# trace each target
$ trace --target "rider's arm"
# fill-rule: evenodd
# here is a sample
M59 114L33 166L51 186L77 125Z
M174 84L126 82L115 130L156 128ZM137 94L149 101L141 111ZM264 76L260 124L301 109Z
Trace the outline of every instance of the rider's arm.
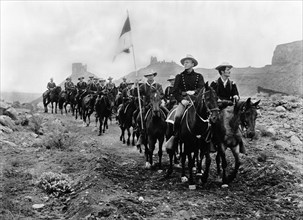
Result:
M181 81L181 76L179 73L177 76L176 74L175 81L173 90L173 94L178 102L181 102L182 98L183 100L182 93L180 87L182 86Z

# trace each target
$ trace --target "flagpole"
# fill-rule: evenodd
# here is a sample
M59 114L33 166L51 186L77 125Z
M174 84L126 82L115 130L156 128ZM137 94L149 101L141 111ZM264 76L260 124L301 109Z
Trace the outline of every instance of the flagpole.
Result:
M143 129L144 128L143 123L142 109L141 102L140 94L139 83L136 83L137 89L138 98L139 104L139 111L141 122L141 129ZM138 77L138 73L136 65L135 53L134 46L132 41L131 30L130 33L130 40L133 53L132 52L133 56L134 64L136 74L136 78ZM129 14L127 9L127 15L129 19Z

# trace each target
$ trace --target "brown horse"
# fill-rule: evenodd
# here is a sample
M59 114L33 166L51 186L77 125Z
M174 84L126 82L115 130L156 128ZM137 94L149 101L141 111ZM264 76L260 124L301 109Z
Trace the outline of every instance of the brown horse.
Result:
M50 103L51 103L52 108L52 112L53 114L53 110L54 106L53 103L55 103L55 113L57 113L57 107L59 99L59 95L61 91L61 87L60 86L56 86L56 87L49 91L44 92L43 95L43 103L45 110L44 112L47 113L48 111L47 105Z
M96 100L95 106L96 114L96 120L99 119L99 136L106 131L105 130L105 129L107 125L107 118L110 116L111 112L111 105L107 95L103 94L100 94Z
M150 168L153 164L153 150L154 152L156 142L158 141L159 150L158 151L159 163L159 167L161 170L162 156L162 148L164 140L166 128L166 115L160 107L161 101L160 92L157 90L152 90L151 92L150 99L150 103L151 107L146 114L145 119L147 138L147 143L145 144L146 168Z
M82 103L81 107L82 111L81 110L82 116L82 118L85 125L86 123L86 126L89 126L90 122L90 116L94 111L94 106L97 95L95 94L88 94L82 99ZM88 121L86 120L87 118L88 120Z
M255 134L255 123L257 115L257 111L260 100L254 103L251 102L251 98L249 98L245 101L241 101L237 102L234 106L229 106L221 111L219 118L213 127L213 142L218 148L218 153L216 158L217 166L217 171L218 175L221 175L220 163L222 159L222 184L227 184L231 182L236 176L240 165L240 160L239 156L240 150L244 148L240 126L241 126L243 131L245 128L245 133L247 137L252 138ZM235 166L233 171L227 176L226 171L227 165L226 154L225 152L227 148L230 148L235 159ZM245 154L245 151L241 152Z
M180 136L180 144L183 144L183 148L181 151L181 155L182 171L181 178L182 182L187 182L188 180L185 174L185 166L186 158L188 158L189 179L189 185L194 185L194 181L192 168L194 167L195 159L198 155L200 150L201 162L204 155L206 158L206 167L202 179L205 183L206 179L207 181L211 161L210 154L209 146L208 142L210 141L211 124L216 122L219 114L219 110L217 100L217 96L214 90L206 83L203 89L201 89L197 96L190 106L186 110L181 121ZM167 152L172 155L170 155L171 164L168 172L168 176L172 171L172 156L174 152ZM194 152L195 157L191 156Z

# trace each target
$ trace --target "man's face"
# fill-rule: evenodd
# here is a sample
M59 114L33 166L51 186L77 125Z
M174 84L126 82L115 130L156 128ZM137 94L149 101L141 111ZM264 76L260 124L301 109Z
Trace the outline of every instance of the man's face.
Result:
M100 81L101 86L104 86L105 85L105 81Z
M175 86L174 85L175 80L170 80L170 81L171 86Z
M147 77L148 82L149 81L153 81L154 79L154 75L150 75L148 76Z
M228 77L226 78L230 77L231 72L231 68L230 67L226 67L225 71L222 71L222 76L224 77Z
M126 78L123 78L123 82L126 82Z
M50 81L53 82L53 79L51 77Z
M184 61L184 65L185 69L189 69L195 66L194 65L194 64L192 60L191 59L187 59Z

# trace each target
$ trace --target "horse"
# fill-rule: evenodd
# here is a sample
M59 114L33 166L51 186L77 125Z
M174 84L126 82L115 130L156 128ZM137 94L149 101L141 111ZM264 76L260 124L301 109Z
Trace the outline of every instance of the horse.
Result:
M116 110L115 105L116 97L118 93L118 91L117 87L112 88L110 91L109 91L107 95L110 105L110 114L108 118L107 116L106 122L109 117L110 121L112 121L112 115L117 113ZM107 127L107 122L106 125Z
M85 96L89 94L87 92L86 90L82 91L79 90L76 95L75 98L75 109L76 113L75 115L75 119L78 119L78 112L79 114L80 119L82 119L82 101Z
M105 130L105 129L107 121L106 120L109 116L111 112L110 107L111 107L110 102L107 95L101 94L100 94L98 98L97 97L95 106L96 110L96 120L99 119L99 136L106 131ZM103 125L103 130L102 128Z
M130 128L133 127L132 121L133 113L136 109L137 107L135 103L135 99L134 97L130 97L127 103L122 104L122 106L120 110L118 110L118 118L121 130L120 141L123 141L123 144L127 143L127 145L130 145L130 139L131 135ZM127 141L125 141L125 130L127 130L128 136ZM132 144L133 146L135 145L134 140L134 136L133 138Z
M67 94L67 99L64 106L64 107L67 114L66 107L69 103L70 105L71 110L72 112L73 117L74 115L76 106L77 106L76 96L77 92L77 89L75 88L71 88L69 92Z
M51 103L52 109L52 114L53 112L53 108L54 108L53 104L55 101L55 113L57 113L57 106L59 99L59 95L61 91L61 87L60 86L56 86L56 87L49 91L44 92L43 95L43 103L45 110L44 112L47 113L48 111L47 105L50 103Z
M253 138L255 134L255 123L257 116L257 111L260 100L254 103L253 103L249 97L246 101L242 101L236 102L234 106L229 106L221 111L219 117L217 121L213 127L213 142L217 147L218 152L216 157L217 169L217 173L220 177L221 173L220 164L222 159L222 184L228 184L233 181L237 174L238 170L240 166L240 159L239 157L240 149L244 147L242 137L241 128L244 134L249 138ZM227 148L230 148L235 159L235 166L232 172L228 176L226 170L227 166L226 153Z
M65 110L66 115L67 113L67 111L65 103L67 102L67 91L64 90L60 92L59 97L58 103L59 105L59 109L61 112L62 115L63 113L63 107Z
M217 101L218 99L215 91L209 86L207 81L204 88L200 90L197 96L193 102L191 99L191 104L185 111L183 116L181 120L180 133L180 144L183 144L183 148L181 152L181 160L182 168L181 181L185 182L189 181L189 185L194 185L193 173L193 169L195 161L195 158L198 158L198 154L200 150L200 160L198 164L202 163L203 156L206 156L206 167L202 177L201 168L201 164L198 168L198 172L197 175L201 174L203 183L207 181L208 175L211 161L209 144L211 135L211 124L216 122L219 114L219 110ZM185 174L185 168L186 157L188 158L189 180ZM175 152L169 152L170 156L170 166L167 174L169 175L172 171L172 157L171 155ZM195 156L193 158L192 154L193 152Z
M150 107L145 116L145 122L147 142L143 145L145 145L145 151L146 163L145 167L148 169L152 167L153 165L153 150L154 152L156 142L158 141L158 147L159 167L161 170L162 164L162 148L165 136L166 126L166 113L160 108L161 102L161 98L160 93L159 91L155 89L151 91L150 98Z
M82 100L81 106L82 112L81 110L82 116L82 117L84 124L88 127L90 123L90 115L93 113L94 109L95 102L97 94L89 94L85 96L84 96ZM88 119L88 122L85 120Z

